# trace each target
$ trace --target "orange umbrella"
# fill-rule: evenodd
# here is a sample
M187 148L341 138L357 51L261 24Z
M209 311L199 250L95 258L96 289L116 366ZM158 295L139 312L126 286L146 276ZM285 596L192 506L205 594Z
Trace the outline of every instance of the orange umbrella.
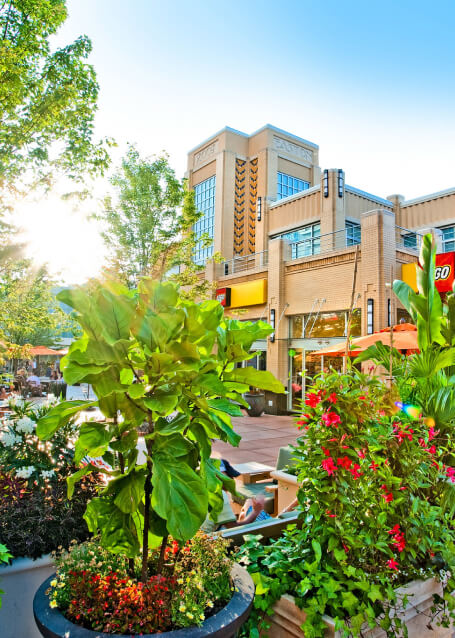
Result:
M393 347L408 354L418 351L417 336L417 328L412 324L400 324L393 327ZM350 356L356 356L379 341L385 345L390 345L390 328L386 328L382 330L369 335L355 338L351 340ZM313 352L307 356L328 356L341 357L345 356L346 348L346 341L336 345Z

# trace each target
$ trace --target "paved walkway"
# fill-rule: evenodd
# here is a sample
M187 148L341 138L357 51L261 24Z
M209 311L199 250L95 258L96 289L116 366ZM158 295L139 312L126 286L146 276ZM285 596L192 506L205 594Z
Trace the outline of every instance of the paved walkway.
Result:
M292 416L276 416L264 414L260 417L254 417L244 416L231 419L235 430L242 438L237 449L226 443L217 440L213 445L213 456L219 458L225 458L232 464L253 461L275 466L279 448L296 442L296 438L300 433L294 424Z

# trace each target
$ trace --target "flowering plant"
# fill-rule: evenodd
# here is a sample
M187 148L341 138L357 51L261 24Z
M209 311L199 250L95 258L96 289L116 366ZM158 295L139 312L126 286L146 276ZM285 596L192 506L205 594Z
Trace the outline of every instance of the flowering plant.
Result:
M2 544L0 544L0 564L3 563L8 562L8 561L12 556L9 552L6 546ZM0 589L0 608L1 610L2 602L2 594L4 594L4 591Z
M74 455L73 446L75 435L75 429L74 420L68 422L50 442L41 442L36 433L36 428L38 420L46 415L52 407L47 404L34 405L30 402L17 402L11 401L9 405L11 415L0 420L0 461L3 471L12 473L19 479L24 479L29 486L35 485L44 486L52 479L56 479L58 474L63 479L74 470L72 460Z
M406 603L395 591L398 586L414 580L435 577L441 580L446 594L455 589L455 567L453 515L454 468L446 466L442 460L453 443L445 437L441 438L430 422L419 415L412 419L394 405L394 396L377 377L369 378L353 370L349 375L328 374L320 377L305 398L302 414L296 423L304 435L299 439L297 450L300 489L298 495L302 521L302 528L292 527L278 540L263 548L253 539L242 548L241 556L248 564L258 586L253 623L284 593L291 593L307 614L303 629L306 637L324 636L323 615L335 618L337 628L345 635L359 636L365 623L372 628L378 624L391 636L407 634L396 612L398 606ZM438 607L438 622L448 623L448 614L454 607L453 598L447 595Z
M148 577L145 583L140 582L141 563L138 557L131 562L123 554L113 554L102 548L97 538L80 545L74 543L68 551L61 552L56 558L57 572L50 588L50 605L65 611L66 616L78 624L97 631L117 633L152 633L201 624L205 618L213 613L231 597L229 573L233 561L226 556L227 542L220 538L215 540L198 533L192 540L183 545L174 540L170 541L165 550L165 564L161 574ZM159 551L150 554L151 563L159 561Z

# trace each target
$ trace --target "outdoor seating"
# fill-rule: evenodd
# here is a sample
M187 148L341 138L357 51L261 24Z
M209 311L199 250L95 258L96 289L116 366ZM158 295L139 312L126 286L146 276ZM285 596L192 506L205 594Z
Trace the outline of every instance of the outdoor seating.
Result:
M293 450L291 446L286 446L279 449L277 460L275 468L271 468L266 472L251 473L247 475L247 481L242 480L244 475L242 473L237 482L237 490L238 496L233 497L235 502L243 505L246 499L255 497L259 494L264 494L266 497L265 511L271 515L274 511L274 493L266 490L276 485L276 481L271 478L271 472L275 470L281 470L294 464L293 457ZM241 465L236 465L235 468L241 470Z
M298 523L298 518L299 512L295 510L281 515L275 518L272 518L265 521L255 521L252 523L220 531L221 536L230 541L236 546L243 544L246 535L251 534L259 534L264 538L277 538L288 525Z

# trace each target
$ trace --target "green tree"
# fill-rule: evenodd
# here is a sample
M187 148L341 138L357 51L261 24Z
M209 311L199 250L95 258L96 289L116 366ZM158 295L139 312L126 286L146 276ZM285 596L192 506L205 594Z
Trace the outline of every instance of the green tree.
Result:
M95 143L93 139L93 126L99 87L93 67L85 62L91 50L91 41L84 35L61 49L51 51L49 40L67 18L66 0L7 0L0 3L0 188L12 189L34 176L46 181L57 170L74 179L86 170L93 173L103 172L109 161L105 142Z
M104 223L103 238L110 252L109 271L117 278L130 287L135 287L140 277L149 275L158 280L169 279L190 290L189 295L203 297L210 290L210 283L201 278L205 266L195 264L192 257L197 242L193 227L200 216L194 205L194 194L187 189L185 181L180 181L169 164L168 157L164 154L153 159L142 158L134 146L130 146L122 162L121 167L111 179L116 197L108 196L104 199L102 212L94 217ZM198 240L207 246L211 241L207 235Z
M30 261L25 259L8 263L0 269L0 337L10 343L18 345L28 344L53 346L57 344L62 333L72 329L74 325L72 318L63 312L53 293L55 283L49 276L45 268L34 269Z

